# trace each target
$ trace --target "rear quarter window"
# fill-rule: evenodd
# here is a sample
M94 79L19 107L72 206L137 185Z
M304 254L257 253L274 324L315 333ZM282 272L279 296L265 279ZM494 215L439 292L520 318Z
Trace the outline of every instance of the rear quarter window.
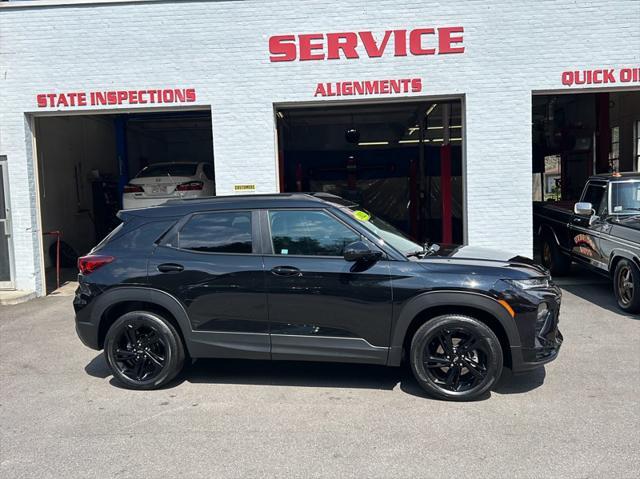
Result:
M175 224L176 219L165 220L159 221L134 223L130 225L123 223L98 245L95 250L101 249L107 246L127 250L144 250L152 248L157 241Z

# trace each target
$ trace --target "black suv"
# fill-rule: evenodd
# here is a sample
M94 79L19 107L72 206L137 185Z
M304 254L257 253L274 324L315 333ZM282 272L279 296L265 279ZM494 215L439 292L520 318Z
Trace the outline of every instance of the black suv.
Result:
M88 347L103 350L115 377L132 389L153 389L170 382L180 371L186 358L235 358L353 362L397 366L407 359L419 384L434 397L458 400L472 399L487 392L500 376L504 364L516 372L529 370L556 358L563 338L557 328L561 294L545 270L526 259L470 247L422 247L379 218L338 197L320 194L284 194L225 197L175 201L157 207L120 212L121 225L79 262L79 284L74 301L77 334Z

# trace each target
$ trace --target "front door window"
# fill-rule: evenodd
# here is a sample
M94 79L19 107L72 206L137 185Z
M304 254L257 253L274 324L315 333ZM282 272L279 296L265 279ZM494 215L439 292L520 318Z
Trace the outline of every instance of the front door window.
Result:
M360 236L335 218L324 212L320 211L298 210L300 211L269 211L269 217L274 254L279 255L330 256L342 256L344 247L350 243L360 240Z

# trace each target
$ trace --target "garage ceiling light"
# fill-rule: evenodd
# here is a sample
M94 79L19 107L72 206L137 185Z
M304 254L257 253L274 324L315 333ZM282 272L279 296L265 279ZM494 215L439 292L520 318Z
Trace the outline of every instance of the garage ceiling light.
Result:
M377 141L373 142L360 142L359 141L358 146L376 146L387 145L390 143L387 141Z
M432 111L436 108L437 104L438 103L434 103L427 111L425 116L427 116L432 113Z
M401 144L405 144L418 143L421 141L418 139L413 139L409 140L399 140L398 143Z

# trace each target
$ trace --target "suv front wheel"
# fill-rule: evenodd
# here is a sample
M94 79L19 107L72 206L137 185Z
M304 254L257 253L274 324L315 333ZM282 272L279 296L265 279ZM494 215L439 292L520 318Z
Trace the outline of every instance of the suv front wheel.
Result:
M428 321L417 330L412 339L410 354L410 361L415 378L423 389L432 396L440 399L464 401L476 399L486 393L501 376L503 365L503 354L498 338L488 326L472 317L451 314L437 317Z
M175 328L168 320L157 314L144 311L134 311L125 314L116 320L109 329L105 339L104 350L107 361L115 377L128 388L144 390L158 388L171 381L182 369L185 356L184 347L181 339Z

